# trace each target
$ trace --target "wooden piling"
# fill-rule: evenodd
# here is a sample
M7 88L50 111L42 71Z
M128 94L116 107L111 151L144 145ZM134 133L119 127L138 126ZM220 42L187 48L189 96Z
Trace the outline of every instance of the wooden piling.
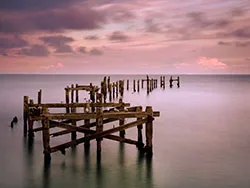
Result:
M85 129L90 129L89 124L90 126L90 119L85 119L84 122L84 126L87 128ZM90 141L88 140L84 142L84 145L85 149L89 149L90 145ZM85 137L90 135L91 134L85 133L84 132Z
M27 134L27 124L28 118L29 104L28 106L29 97L28 96L24 96L24 100L23 105L24 103L23 110L23 119L24 123L23 121L24 127L23 132L25 137Z
M134 79L133 82L133 91L136 92L136 83Z
M43 139L44 157L45 162L50 162L51 158L50 151L50 132L49 128L50 130L49 119L47 118L42 122L43 126ZM48 109L46 108L44 108L43 111L43 113L48 113Z
M72 141L77 139L77 135L76 131L72 131L71 134L71 139ZM76 124L76 122L77 121L72 119L71 122L72 120L72 126L76 127L77 122ZM76 113L76 107L72 107L71 111L72 113Z
M65 98L66 104L69 104L69 88L67 88L69 87L65 88ZM69 107L66 107L66 113L69 113L70 112Z
M42 92L41 88L38 93L38 104L41 104Z
M152 148L153 148L152 144L153 130L153 119L154 121L153 115L153 111L151 106L147 106L146 109L146 111L148 114L146 125L146 142L145 153L146 151L147 155L152 156L153 152Z
M79 92L80 91L76 90L76 94L75 99L76 97L76 103L80 102L79 101ZM76 89L78 86L78 84L76 84Z
M117 80L116 85L116 98L118 98L119 92L119 87L118 89L119 85Z
M142 88L143 90L144 84L144 80L142 78L141 82Z
M72 84L71 87L71 103L74 103L74 84Z
M127 80L127 90L129 90L129 80Z
M113 93L113 99L115 99L115 85L114 81L112 85Z
M29 138L30 138L34 137L33 126L33 120L31 120L28 116L28 134ZM30 100L30 105L33 105L34 103L34 102L31 98Z
M101 107L97 107L96 112L96 130L97 134L98 132L102 132L103 130L103 112ZM98 137L96 138L97 144L97 155L100 155L101 153L101 145L102 137Z
M141 80L137 80L137 92L141 91L140 90L140 83L139 85L140 81Z
M120 109L119 110L120 112L124 112L124 106L122 105L123 103L122 99L120 99L119 102L121 105ZM121 130L119 133L119 134L121 138L125 138L125 133L126 135L125 130ZM125 119L123 118L119 118L119 126L123 126L125 121Z
M112 102L112 84L110 82L108 85L109 98L109 102Z
M142 133L143 125L141 124L137 126L138 138L137 140L138 142L137 148L140 150L142 149L144 145L143 142L143 138ZM136 107L136 112L142 112L142 108L143 107L140 106ZM137 120L141 120L143 118L140 117L138 118L137 119Z

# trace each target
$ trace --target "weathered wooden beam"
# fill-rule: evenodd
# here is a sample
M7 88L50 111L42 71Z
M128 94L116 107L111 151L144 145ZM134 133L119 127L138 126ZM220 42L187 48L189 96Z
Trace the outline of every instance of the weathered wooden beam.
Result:
M53 108L57 108L74 107L87 107L88 104L91 106L89 107L118 107L122 104L118 103L114 103L110 102L111 103L68 103L69 104L65 103L55 103L39 104L29 104L28 107L40 107ZM123 103L124 107L129 107L130 105L130 103Z
M72 132L69 130L65 130L61 131L49 134L53 137L59 136L70 133ZM93 122L91 123L78 126L78 128L89 128L94 127L96 126L96 122ZM103 125L104 124L112 122L116 121L119 119L111 118L107 118L109 119L104 119L103 121ZM84 129L85 130L81 129L82 130L78 129L80 133L81 132L93 133L90 130L89 132ZM62 128L64 128L63 126Z
M87 137L85 137L69 142L53 147L50 150L51 153L73 146L73 145L77 145L86 141L86 140L90 140L95 139L98 137L104 137L113 133L130 128L147 122L147 118L141 120L132 122L119 127L115 127L115 128L100 132L93 134Z
M46 118L48 118L52 120L58 120L73 119L77 120L90 119L96 119L96 113L57 113L51 113L49 114L42 114L39 116L31 116L30 119L33 120L42 120ZM146 112L107 112L103 113L103 115L104 118L132 118L145 117L149 114ZM153 117L159 117L160 113L160 112L155 111L157 112L153 112Z
M51 160L50 151L50 139L49 132L50 126L49 122L50 122L48 118L46 118L43 122L43 142L44 154L44 158L45 162L49 162ZM48 113L48 109L44 108L43 111L43 113Z
M144 145L143 142L143 138L142 133L143 125L141 124L137 126L137 130L138 136L137 141L138 139L138 146L137 144L138 149L142 149ZM141 112L142 111L142 107L137 107L136 110L137 112ZM137 118L137 120L141 120L143 118Z

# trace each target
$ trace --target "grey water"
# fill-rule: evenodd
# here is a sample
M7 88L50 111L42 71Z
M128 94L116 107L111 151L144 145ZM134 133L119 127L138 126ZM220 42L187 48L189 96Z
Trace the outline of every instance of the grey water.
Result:
M183 187L188 188L250 188L250 75L181 75L181 88L175 86L171 89L167 86L165 90L159 87L147 96L145 89L133 94L132 87L132 80L146 77L142 75L111 75L111 81L116 81L120 79L130 79L130 90L126 91L125 87L124 101L132 105L152 106L154 111L160 111L160 117L155 119L154 123L153 144L153 155L152 160L140 155L135 146L123 144L108 140L103 140L101 161L96 160L96 142L92 140L89 154L85 152L82 143L74 149L68 148L64 156L60 152L52 154L51 166L44 165L42 149L42 138L41 133L36 133L32 144L23 135L23 125L22 118L23 96L28 95L36 101L39 88L43 90L42 103L65 101L64 89L67 85L76 84L87 84L91 82L95 85L99 85L104 75L0 75L0 129L0 188L46 188L91 187L98 188L122 187L175 188ZM131 128L126 133L126 137L136 139L136 128ZM53 146L59 144L71 138L66 136L52 141ZM11 128L10 123L14 115L19 118L18 124ZM88 94L80 91L80 102L84 102ZM151 77L160 79L160 75L151 75ZM39 127L39 123L35 123L35 127Z

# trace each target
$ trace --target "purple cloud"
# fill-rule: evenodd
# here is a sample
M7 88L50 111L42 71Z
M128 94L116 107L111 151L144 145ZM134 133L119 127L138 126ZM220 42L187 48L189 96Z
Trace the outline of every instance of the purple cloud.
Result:
M67 43L73 42L75 40L71 37L68 37L60 35L56 35L58 36L48 36L40 37L38 38L46 44L50 46L56 47L59 46L63 45Z
M62 32L65 30L82 30L86 29L90 30L100 28L102 24L106 22L105 17L102 12L93 10L88 8L83 8L81 9L73 7L70 7L66 9L58 9L39 11L28 12L10 13L5 13L0 21L1 28L0 32L5 33L22 33L40 31L58 32Z
M123 42L128 40L129 37L122 32L120 31L116 31L112 33L108 38L109 40L114 41L119 41Z
M88 40L98 40L100 38L96 35L90 35L88 36L87 36L83 39Z
M17 0L1 0L1 4L0 9L5 10L15 10L19 11L30 10L40 10L49 9L57 7L62 7L69 6L70 4L79 2L81 1L80 0L70 0L71 1L65 0L26 0L21 0L23 1ZM86 1L85 0L81 0L82 1Z
M64 44L65 45L61 45L56 47L56 51L54 52L59 53L72 53L73 51L71 46Z
M96 48L94 48L90 50L89 53L90 55L97 56L103 55L103 52L100 50Z
M33 56L44 57L49 55L49 52L46 46L42 45L35 44L35 45L30 46L32 47L22 48L19 53L20 55Z
M0 50L1 48L6 49L17 48L24 47L28 45L28 42L17 36L15 37L10 37L12 38L5 37L1 37L0 40Z
M87 53L86 48L87 47L79 47L78 50L80 53L86 54Z

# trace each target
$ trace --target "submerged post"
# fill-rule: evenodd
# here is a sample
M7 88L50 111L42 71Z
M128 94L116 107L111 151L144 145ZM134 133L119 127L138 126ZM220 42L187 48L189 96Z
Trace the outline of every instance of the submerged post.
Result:
M74 85L72 83L71 88L71 103L74 103Z
M68 107L69 103L69 88L67 88L69 87L65 88L65 100L67 105L66 109L66 113L69 113L69 105Z
M137 148L140 150L142 150L144 145L143 142L143 138L142 133L143 125L142 124L137 126L138 138L137 140L138 142ZM142 108L143 107L139 106L136 108L136 112L142 112ZM137 119L137 120L141 120L143 118L140 117L138 118Z
M50 129L49 119L47 117L44 121L43 119L43 143L44 153L43 151L44 155L44 159L47 164L48 161L49 163L51 159L50 150L50 133L49 129ZM44 108L43 111L43 113L48 113L48 109L46 108Z
M129 80L127 80L127 90L129 90Z
M122 99L119 99L119 103L121 104L119 111L123 112L124 111L124 107ZM119 118L119 126L120 126L124 125L125 119L123 118ZM125 133L126 135L125 130L121 130L119 133L120 137L125 138Z
M96 132L102 132L103 130L103 112L101 107L97 107L96 110ZM101 154L101 143L102 139L101 137L97 137L96 139L97 143L97 155L100 156Z
M153 111L151 106L147 106L146 109L146 113L148 113L146 125L146 143L145 152L146 152L148 156L152 156L153 152L152 149L152 145L153 129L153 119L154 121L153 115Z
M79 92L80 91L76 90L76 97L75 95L76 99L76 103L80 102L79 101ZM78 88L78 84L76 84L76 88Z
M30 117L28 117L28 134L29 138L30 138L34 137L33 126L33 120L30 119ZM30 104L33 105L34 103L32 99L30 99Z
M137 80L137 92L141 91L140 90L140 83L139 85L140 81L141 80Z
M136 92L136 83L134 79L133 82L133 91Z
M38 93L38 104L41 104L42 92L41 88Z
M87 151L90 147L90 141L88 140L87 139L84 143L84 147ZM90 119L85 119L84 121L84 125L86 129L91 129L88 127L90 123ZM90 135L88 133L84 133L85 137L88 136Z
M72 131L71 134L71 138L72 142L74 140L76 140L77 136L77 135L76 131ZM76 127L76 120L73 120L72 118L71 123L72 121L72 126ZM76 107L72 107L71 112L74 113L76 112Z
M24 123L23 121L24 127L23 132L25 137L27 134L27 124L28 118L29 104L28 105L29 97L28 96L24 96L24 100L23 105L24 103L23 110L23 119Z

